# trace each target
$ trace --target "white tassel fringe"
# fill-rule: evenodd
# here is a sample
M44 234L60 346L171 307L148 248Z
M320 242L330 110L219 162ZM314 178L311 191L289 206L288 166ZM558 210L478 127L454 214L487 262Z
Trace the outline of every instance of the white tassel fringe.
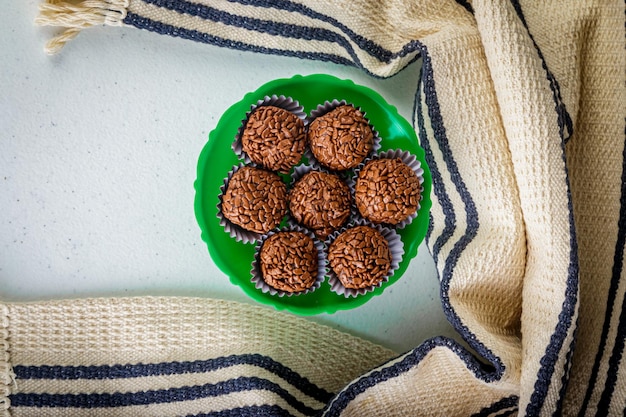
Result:
M51 55L56 53L61 50L65 43L77 36L80 31L91 26L100 25L121 26L124 18L126 17L129 0L88 0L75 3L62 2L57 0L47 0L39 6L40 11L39 16L35 19L35 23L42 26L58 26L66 29L51 39L46 45L44 49L46 53Z

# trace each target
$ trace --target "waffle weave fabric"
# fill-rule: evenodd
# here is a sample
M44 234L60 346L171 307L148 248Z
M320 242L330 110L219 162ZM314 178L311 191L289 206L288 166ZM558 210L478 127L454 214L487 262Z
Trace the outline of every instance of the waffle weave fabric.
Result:
M52 53L89 25L123 25L236 49L330 61L358 67L375 76L390 77L418 58L422 60L420 82L415 91L414 124L433 176L433 204L427 244L438 267L444 313L472 350L446 338L433 338L403 355L310 322L257 307L216 300L180 298L85 299L0 306L0 400L6 415L116 416L120 415L267 416L506 416L590 416L623 415L626 409L626 367L622 360L626 336L626 270L623 257L626 240L626 177L625 170L626 92L625 13L624 2L583 0L578 2L506 0L273 1L93 0L72 5L50 0L42 5L38 23L67 27L47 48Z

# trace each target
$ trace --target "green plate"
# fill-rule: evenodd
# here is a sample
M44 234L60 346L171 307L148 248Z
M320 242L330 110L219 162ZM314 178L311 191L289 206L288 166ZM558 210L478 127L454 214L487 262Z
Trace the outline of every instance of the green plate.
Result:
M329 75L317 74L275 80L268 82L233 105L225 112L212 132L198 159L194 207L195 215L201 230L201 235L215 264L229 277L232 283L242 288L244 292L256 301L301 315L312 315L350 309L360 306L375 296L382 294L384 290L401 278L411 259L415 257L419 246L426 234L430 207L431 175L424 159L424 151L418 144L414 129L397 111L395 107L389 104L376 92L369 88L355 84L349 80L342 80ZM330 291L330 286L326 280L320 288L309 294L287 297L273 296L256 289L251 281L251 268L255 245L237 242L225 232L217 217L218 194L224 179L233 166L241 162L232 151L231 146L240 125L251 105L270 95L284 95L298 101L307 113L325 101L340 100L344 99L363 110L382 138L380 150L399 149L411 152L420 160L424 171L424 191L418 216L410 225L398 231L404 244L405 254L399 268L386 284L365 295L349 298L338 295Z

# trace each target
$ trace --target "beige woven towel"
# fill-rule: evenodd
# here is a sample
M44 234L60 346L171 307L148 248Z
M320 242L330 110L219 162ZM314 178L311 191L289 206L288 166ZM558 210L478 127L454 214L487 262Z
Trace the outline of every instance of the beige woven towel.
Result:
M5 356L1 365L5 406L10 399L12 415L268 415L387 416L624 415L626 404L626 372L622 362L626 335L624 250L626 238L626 196L624 167L626 104L625 8L622 1L537 2L514 0L430 0L352 1L245 0L188 2L184 0L90 0L74 5L49 1L43 5L39 23L65 26L68 30L50 43L53 51L91 24L127 25L192 40L252 51L326 60L356 66L378 76L392 76L419 56L424 60L415 103L415 127L433 176L433 209L428 244L438 266L444 312L474 353L447 339L435 338L392 360L390 352L299 319L280 315L279 323L261 319L266 310L211 300L165 299L94 300L4 306L2 319Z

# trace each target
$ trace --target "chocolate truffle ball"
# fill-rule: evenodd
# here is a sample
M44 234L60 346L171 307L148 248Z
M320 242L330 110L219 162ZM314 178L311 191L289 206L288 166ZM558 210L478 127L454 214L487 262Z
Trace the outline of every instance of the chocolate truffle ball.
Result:
M278 290L291 293L304 291L312 287L316 281L318 273L318 251L312 238L301 232L295 231L282 231L272 235L263 242L258 257L262 278L268 285Z
M310 171L300 178L289 192L289 209L293 218L300 224L312 230L319 239L325 239L328 235L342 226L350 216L351 198L349 187L340 178L333 174L316 171Z
M353 168L360 164L372 151L374 144L374 134L368 122L362 112L350 105L342 105L323 115L314 119L309 126L308 136L310 149L319 163L332 170L345 170Z
M357 226L347 230L339 235L331 244L328 250L328 261L333 271L344 287L354 289L367 288L376 285L382 281L388 273L391 266L391 255L387 241L379 231L369 226Z
M234 173L228 182L227 187L223 196L221 209L224 217L246 230L258 233L266 233L278 225L286 214L287 206L287 187L278 174L251 166L244 166Z
M359 173L355 188L355 200L357 208L363 217L375 223L386 223L395 225L405 220L416 212L420 198L421 188L418 177L413 170L399 159L392 159L383 158L372 160L366 163Z
M286 110L273 106L261 106L254 110L248 119L241 135L242 149L252 161L273 171L288 173L291 168L300 161L306 146L306 138L304 122L294 114Z

